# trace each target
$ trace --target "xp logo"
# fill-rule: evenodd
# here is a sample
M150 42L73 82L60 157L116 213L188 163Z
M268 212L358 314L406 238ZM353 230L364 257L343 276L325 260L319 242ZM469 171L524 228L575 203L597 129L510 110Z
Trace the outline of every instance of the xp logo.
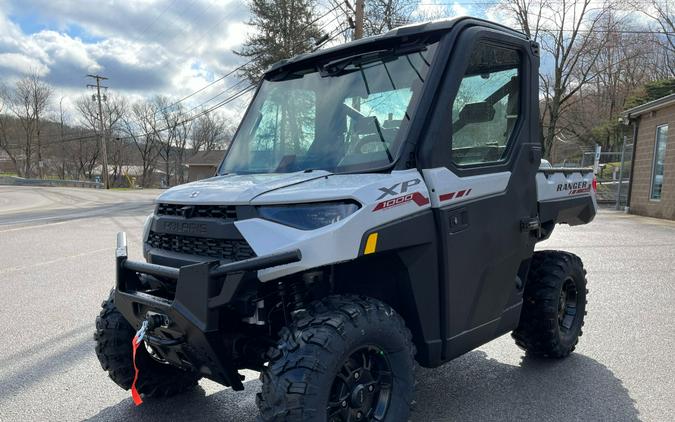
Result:
M190 198L195 198L201 193L198 191L194 191L190 194Z
M379 188L380 191L383 192L376 200L380 200L388 196L394 196L406 193L410 187L414 186L420 183L422 181L418 178L398 183L394 185L389 188L383 187ZM400 184L400 188L398 191L397 189Z

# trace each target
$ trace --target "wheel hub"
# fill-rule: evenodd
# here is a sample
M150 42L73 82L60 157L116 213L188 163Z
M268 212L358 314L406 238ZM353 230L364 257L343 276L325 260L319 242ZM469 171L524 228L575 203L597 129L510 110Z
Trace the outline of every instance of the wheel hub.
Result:
M392 376L388 361L383 353L374 347L363 347L351 354L337 375L332 386L327 411L331 422L383 420L389 404L392 385Z
M366 401L368 395L366 387L364 384L357 384L353 389L350 395L351 407L354 408L361 408Z
M561 330L566 331L572 328L573 325L576 318L577 300L578 296L576 286L573 279L569 278L563 283L560 294L558 310L558 322Z

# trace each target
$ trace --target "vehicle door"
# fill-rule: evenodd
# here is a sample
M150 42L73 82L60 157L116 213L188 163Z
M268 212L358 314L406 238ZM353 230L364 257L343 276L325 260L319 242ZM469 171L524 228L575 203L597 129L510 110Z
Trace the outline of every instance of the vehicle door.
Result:
M448 120L445 130L437 131L436 148L441 148L445 159L444 165L422 170L428 186L440 236L441 305L444 309L442 319L442 334L445 339L443 359L450 359L515 328L520 315L523 283L534 245L532 237L522 224L537 215L535 175L541 155L538 133L538 60L528 40L488 28L475 27L464 30L457 39L448 63L434 118Z

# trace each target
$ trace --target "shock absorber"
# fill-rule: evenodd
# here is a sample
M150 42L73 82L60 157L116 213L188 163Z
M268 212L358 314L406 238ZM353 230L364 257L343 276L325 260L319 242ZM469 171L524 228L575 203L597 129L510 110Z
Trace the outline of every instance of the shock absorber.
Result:
M304 308L307 289L305 284L303 280L295 280L289 286L292 299L292 303L293 311Z
M302 279L297 280L291 280L281 281L277 283L279 296L280 296L285 313L291 313L305 307L307 289L305 283Z

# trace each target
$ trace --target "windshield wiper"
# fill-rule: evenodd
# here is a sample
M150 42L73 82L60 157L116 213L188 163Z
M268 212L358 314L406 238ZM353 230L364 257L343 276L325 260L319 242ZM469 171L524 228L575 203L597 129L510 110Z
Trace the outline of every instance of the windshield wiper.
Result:
M386 50L380 50L341 58L327 63L321 67L321 76L336 76L346 73L350 73L354 71L358 71L361 66L375 62L395 59L397 56L393 50L390 49ZM351 65L357 66L355 69L346 70L346 68Z

